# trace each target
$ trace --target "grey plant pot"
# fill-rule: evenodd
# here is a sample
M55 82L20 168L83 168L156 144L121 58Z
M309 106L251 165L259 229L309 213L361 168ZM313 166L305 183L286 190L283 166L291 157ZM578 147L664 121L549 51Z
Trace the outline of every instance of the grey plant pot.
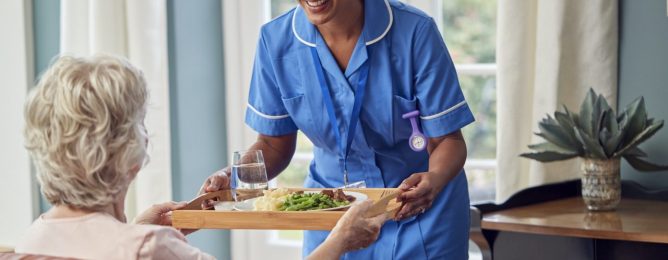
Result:
M620 158L602 160L587 158L583 158L581 166L582 174L581 178L582 182L582 197L589 210L594 211L600 211L615 210L620 201L621 197Z

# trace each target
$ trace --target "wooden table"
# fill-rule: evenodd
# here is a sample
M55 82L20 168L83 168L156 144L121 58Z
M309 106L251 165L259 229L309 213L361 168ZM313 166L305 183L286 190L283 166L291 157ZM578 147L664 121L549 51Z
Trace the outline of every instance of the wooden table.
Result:
M483 216L482 228L491 230L521 232L525 233L576 237L589 238L661 243L668 243L668 202L627 199L622 200L616 211L602 212L592 212L587 210L581 198L575 197L553 201L490 213Z
M489 203L472 206L472 220L471 239L483 250L483 258L488 259L607 259L668 259L668 201L663 199L667 193L661 192L652 194L639 192L634 184L626 183L627 190L622 189L624 197L615 211L599 212L588 211L579 194L579 180L542 187L536 187L519 193L501 205Z

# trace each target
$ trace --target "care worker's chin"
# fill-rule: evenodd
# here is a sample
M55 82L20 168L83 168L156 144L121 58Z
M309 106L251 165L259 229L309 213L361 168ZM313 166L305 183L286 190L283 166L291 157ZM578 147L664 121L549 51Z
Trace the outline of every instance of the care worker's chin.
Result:
M300 5L305 11L310 22L315 25L321 25L327 23L332 17L334 12L332 11L335 0L300 0Z

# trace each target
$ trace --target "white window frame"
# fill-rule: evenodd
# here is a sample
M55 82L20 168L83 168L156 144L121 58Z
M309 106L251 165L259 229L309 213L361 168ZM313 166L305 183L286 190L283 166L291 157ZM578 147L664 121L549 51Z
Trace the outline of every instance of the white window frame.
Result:
M257 134L244 124L244 117L250 84L250 80L255 52L261 25L269 20L271 12L270 0L254 1L223 1L223 19L225 60L226 104L228 152L231 156L233 151L245 149L255 142ZM278 238L278 232L274 231L246 230L233 230L231 246L232 250L232 259L246 259L250 260L272 258L279 255L281 259L296 259L301 258L301 242L286 241ZM496 64L455 64L456 69L459 75L487 76L496 74ZM423 10L433 17L438 26L442 25L441 0L405 0L405 2ZM496 166L496 159L483 159L469 158L464 167L468 169L494 170ZM309 160L313 157L312 153L297 152L292 160Z
M14 248L18 240L25 232L39 213L37 186L33 178L29 156L24 146L22 132L24 125L24 114L23 105L29 89L33 84L34 80L32 1L0 1L0 32L4 37L0 51L0 70L2 74L3 85L0 89L0 116L3 120L0 130L0 163L2 167L2 181L0 181L0 204L3 209L3 219L0 223L0 249L4 250Z
M497 65L493 63L479 63L475 64L455 64L456 71L459 76L465 75L476 76L495 76L497 71ZM487 171L496 169L497 161L496 159L484 159L468 158L466 162L464 168L470 170L483 170Z
M268 0L260 1L223 1L222 8L223 16L225 63L226 103L228 154L232 155L235 150L244 150L255 142L257 134L244 123L244 118L248 97L254 57L261 26L269 20L271 8ZM231 243L232 259L250 260L275 258L280 255L280 259L301 259L301 243L295 243L278 239L275 231L251 230L231 230Z

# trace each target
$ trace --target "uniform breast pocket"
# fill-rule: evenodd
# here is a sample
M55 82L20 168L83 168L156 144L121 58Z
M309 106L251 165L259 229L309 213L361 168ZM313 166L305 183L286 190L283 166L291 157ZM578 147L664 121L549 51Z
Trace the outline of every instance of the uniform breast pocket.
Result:
M393 100L393 136L395 144L399 142L406 141L410 136L412 132L411 124L409 119L403 119L402 116L404 114L413 111L417 109L417 98L407 99L397 95L394 95Z
M286 109L290 115L293 121L297 126L314 144L318 145L321 143L321 139L317 129L316 122L314 122L312 110L309 106L304 94L299 94L293 97L287 98L282 98L282 101Z

